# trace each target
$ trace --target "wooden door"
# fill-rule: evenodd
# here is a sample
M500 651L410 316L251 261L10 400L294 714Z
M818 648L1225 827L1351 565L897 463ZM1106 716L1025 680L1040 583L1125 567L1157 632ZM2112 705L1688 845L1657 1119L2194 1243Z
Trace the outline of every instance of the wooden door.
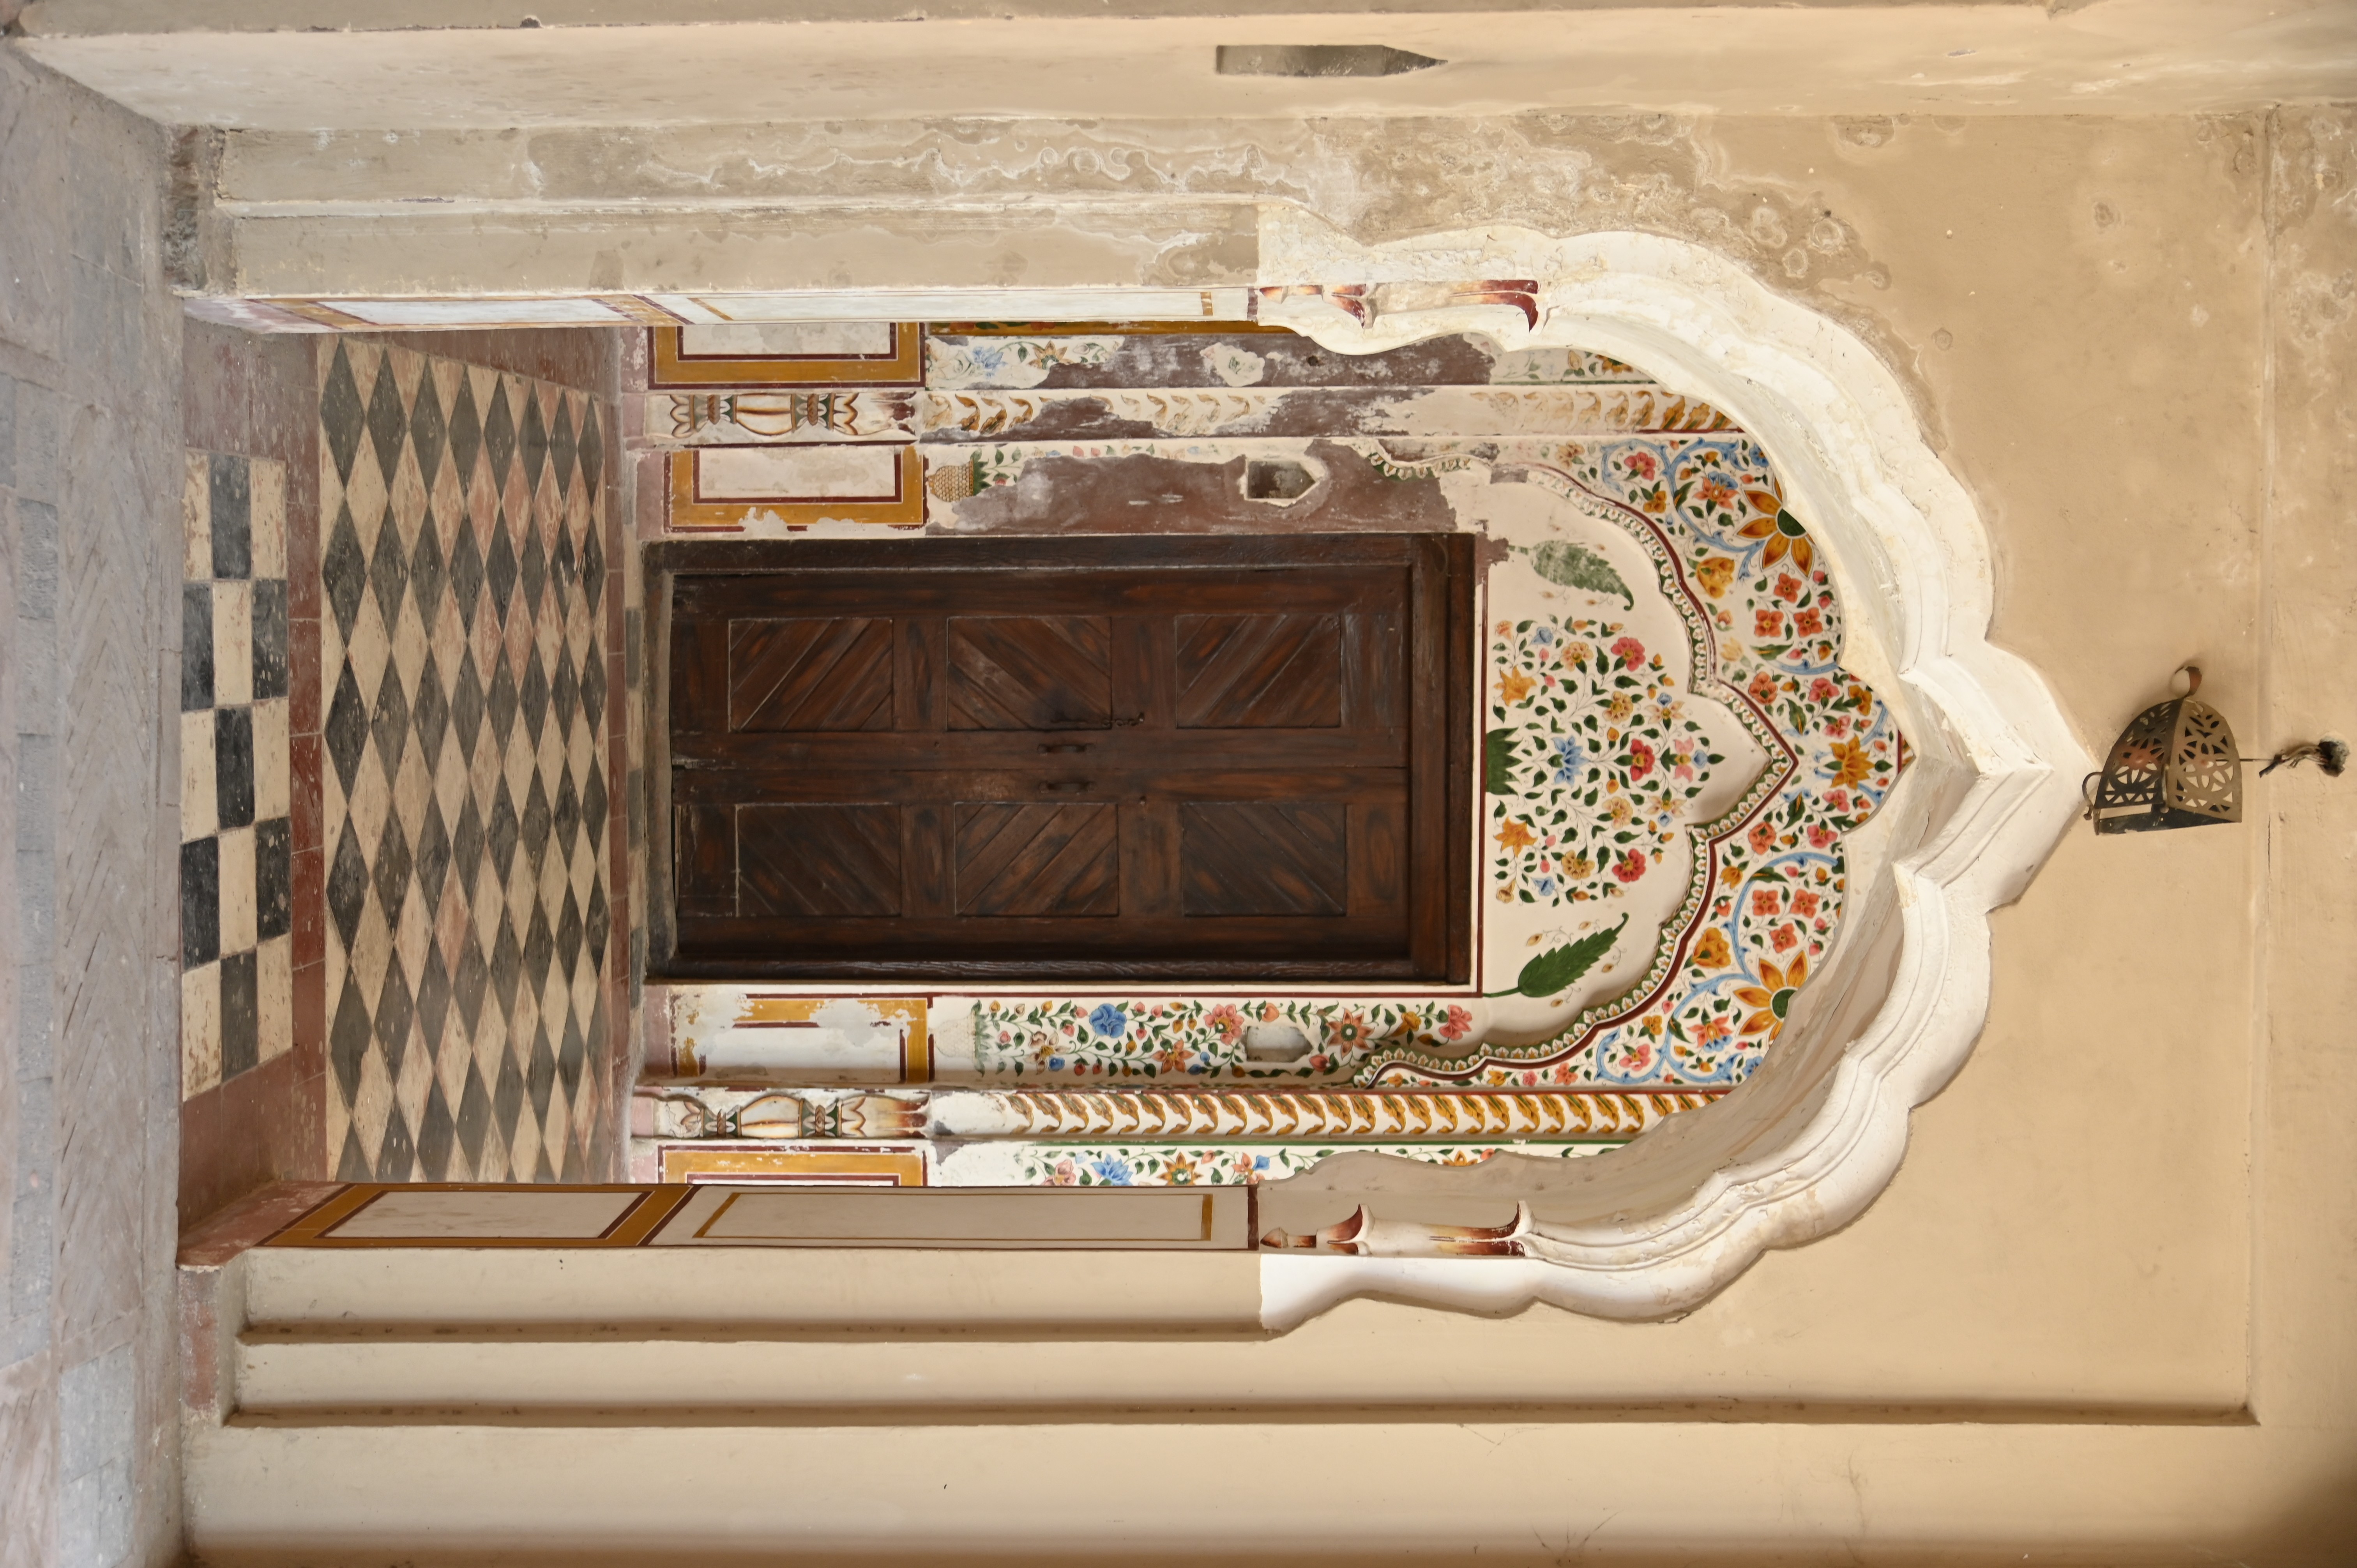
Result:
M668 544L652 553L659 595L667 586L668 824L673 924L666 973L743 977L1385 977L1458 981L1467 973L1472 624L1470 535L1366 535L931 540Z

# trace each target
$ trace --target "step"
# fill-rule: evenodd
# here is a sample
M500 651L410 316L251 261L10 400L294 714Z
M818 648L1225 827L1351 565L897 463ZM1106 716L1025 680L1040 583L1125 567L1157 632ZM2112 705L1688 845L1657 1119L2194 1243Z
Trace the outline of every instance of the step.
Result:
M1174 1328L1260 1328L1260 1259L1249 1252L907 1251L856 1248L639 1249L321 1249L264 1247L241 1256L244 1321L251 1326L354 1325L454 1327L592 1324L755 1334L777 1328L1059 1328L1099 1324Z

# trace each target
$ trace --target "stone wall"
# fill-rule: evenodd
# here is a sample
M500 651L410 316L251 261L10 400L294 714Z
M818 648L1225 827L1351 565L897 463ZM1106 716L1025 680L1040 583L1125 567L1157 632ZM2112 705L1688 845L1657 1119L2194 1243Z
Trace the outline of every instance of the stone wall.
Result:
M11 850L0 865L0 1165L8 1185L0 1226L0 1563L94 1566L171 1561L179 1547L175 1356L171 1307L177 1115L176 854L178 784L166 730L178 706L180 312L160 276L164 133L22 59L0 50L0 826Z

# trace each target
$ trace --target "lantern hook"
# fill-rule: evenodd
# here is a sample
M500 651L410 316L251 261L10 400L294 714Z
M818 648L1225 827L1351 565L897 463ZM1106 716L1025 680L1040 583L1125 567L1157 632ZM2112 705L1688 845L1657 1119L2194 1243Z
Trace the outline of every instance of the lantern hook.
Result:
M2331 738L2293 746L2276 753L2260 771L2260 777L2265 777L2281 768L2298 765L2310 758L2316 759L2321 771L2328 777L2340 777L2345 771L2351 751L2347 743ZM2243 758L2245 762L2262 760L2257 758Z

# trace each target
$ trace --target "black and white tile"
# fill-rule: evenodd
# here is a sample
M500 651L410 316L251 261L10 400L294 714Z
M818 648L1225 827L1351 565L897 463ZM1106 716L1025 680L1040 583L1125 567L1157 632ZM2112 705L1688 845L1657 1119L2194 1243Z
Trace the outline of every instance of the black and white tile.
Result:
M289 1049L293 1042L292 884L289 719L290 645L284 467L266 459L189 451L184 489L185 543L180 711L182 1098L230 1080Z
M348 340L322 358L323 844L326 860L329 1164L339 1179L579 1180L602 1168L613 1024L604 979L613 962L608 769L604 424L594 399L554 384L396 349Z

